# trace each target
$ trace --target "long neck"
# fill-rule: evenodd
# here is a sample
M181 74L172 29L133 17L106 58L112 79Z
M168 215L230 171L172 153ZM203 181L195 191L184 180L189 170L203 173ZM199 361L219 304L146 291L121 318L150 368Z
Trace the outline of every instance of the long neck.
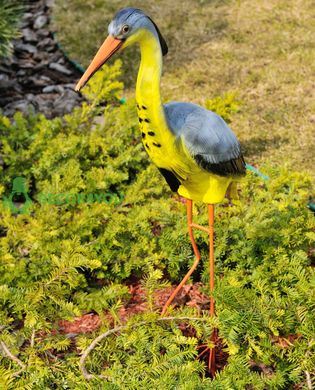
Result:
M136 90L136 99L138 107L139 120L143 119L142 117L149 121L151 127L159 138L168 139L171 135L166 122L160 94L160 82L162 70L162 56L160 44L157 37L152 32L148 31L140 42L141 60L137 81Z
M161 106L160 87L160 83L162 68L162 55L160 45L156 37L152 33L148 31L140 43L141 57L141 61L137 79L136 94L137 103L156 109Z

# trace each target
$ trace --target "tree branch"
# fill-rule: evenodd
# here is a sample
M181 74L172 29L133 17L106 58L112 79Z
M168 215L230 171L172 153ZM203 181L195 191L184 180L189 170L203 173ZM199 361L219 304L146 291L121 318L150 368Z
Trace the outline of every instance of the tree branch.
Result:
M313 386L312 385L310 373L308 371L304 371L306 378L307 388L311 390L313 389Z
M13 361L21 367L21 370L20 370L12 375L14 376L18 376L24 369L25 371L26 366L23 362L14 355L11 352L8 348L6 344L2 341L1 340L0 344L6 355Z
M31 348L34 348L35 336L35 330L33 329L31 337L30 344Z

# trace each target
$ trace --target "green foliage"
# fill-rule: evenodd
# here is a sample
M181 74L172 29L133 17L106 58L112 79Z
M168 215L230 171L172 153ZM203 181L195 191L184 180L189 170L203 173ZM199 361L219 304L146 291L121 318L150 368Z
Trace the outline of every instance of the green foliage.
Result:
M89 82L83 91L84 95L95 105L106 102L107 103L117 102L120 96L118 96L122 93L123 83L116 79L121 75L121 67L122 63L119 59L110 67L105 64L98 71L89 81Z
M306 372L314 381L315 287L314 265L307 253L314 240L314 218L306 206L311 189L311 179L304 173L293 172L288 168L263 167L263 171L271 177L264 183L250 172L241 184L241 203L232 207L225 204L216 207L216 324L230 356L226 367L211 381L205 374L205 366L195 359L197 338L183 336L177 322L159 323L152 292L169 282L178 283L194 260L186 229L185 207L174 199L155 167L149 163L141 144L134 101L130 99L122 106L108 105L104 108L97 107L94 99L115 102L113 95L121 89L112 76L110 68L105 68L102 74L108 93L101 96L95 84L89 84L88 95L94 100L62 118L48 120L41 115L25 118L18 112L12 121L0 116L0 140L2 157L0 194L8 196L14 176L23 176L27 179L30 197L33 201L29 214L14 215L0 203L0 309L1 340L26 366L18 377L11 376L21 368L0 348L0 387L10 389L156 389L293 389L294 385L305 386ZM91 373L107 375L109 382L96 378L89 382L83 378L78 367L78 353L84 350L98 334L113 327L104 312L110 311L117 326L120 322L118 311L129 296L124 282L131 276L140 279L147 292L148 313L130 318L125 330L102 341L88 357L87 367ZM42 205L37 201L39 193L92 193L101 191L119 194L120 204L83 204ZM93 310L101 316L101 328L94 334L83 334L70 338L58 332L58 320L71 318ZM203 232L195 232L203 260L193 278L208 285L207 238ZM200 339L207 341L214 323L192 321L191 325ZM194 210L196 223L206 224L206 205L196 205ZM202 318L201 314L185 308L173 314ZM230 114L233 99L228 97L225 112ZM141 326L134 326L137 321L149 321ZM119 74L119 63L113 71Z
M23 8L20 1L12 0L0 0L0 16L1 14L0 23L0 58L8 56L12 50L12 45L11 41L18 36L18 26Z
M227 122L231 122L231 115L239 111L241 103L237 98L237 93L235 92L231 92L231 91L224 94L223 97L218 96L218 97L212 99L208 99L205 104L205 107L210 110L215 112L220 116Z

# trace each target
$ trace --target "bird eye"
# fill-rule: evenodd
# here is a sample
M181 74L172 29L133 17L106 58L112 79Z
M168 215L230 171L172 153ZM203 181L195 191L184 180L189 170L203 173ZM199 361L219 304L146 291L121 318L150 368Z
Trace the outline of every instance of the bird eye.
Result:
M122 28L122 33L124 33L124 34L128 32L129 30L129 26L128 25L124 25Z

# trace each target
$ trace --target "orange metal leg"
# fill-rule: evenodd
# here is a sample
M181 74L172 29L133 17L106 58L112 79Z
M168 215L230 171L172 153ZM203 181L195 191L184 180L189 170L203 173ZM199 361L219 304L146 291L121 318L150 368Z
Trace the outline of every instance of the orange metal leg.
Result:
M180 283L176 288L167 301L164 306L162 312L162 317L166 313L169 306L172 302L179 291L184 285L196 268L200 260L200 254L194 239L192 228L193 230L192 223L192 200L188 199L187 200L187 219L189 235L196 258L191 268Z
M209 262L210 282L210 317L213 318L215 314L214 295L214 237L214 205L209 203L208 208L208 213L209 235L209 258L210 264ZM215 347L210 349L208 365L209 371L213 377L215 373ZM217 331L218 330L214 329L211 338L211 340L215 343L217 336Z
M193 227L206 232L209 234L209 253L210 291L210 317L213 318L215 314L214 291L214 204L208 204L208 220L209 228L193 223L192 218L192 208L193 202L188 198L186 204L187 206L187 216L188 230L194 253L196 258L192 266L179 285L178 285L165 304L162 311L162 316L166 314L169 306L172 302L179 291L184 285L196 268L200 260L200 254L193 236ZM215 347L210 349L205 345L206 349L197 356L200 357L209 351L208 367L211 375L213 378L215 374ZM217 331L215 328L211 336L211 340L215 345L217 338Z
M210 264L209 262L210 282L210 316L213 317L215 313L214 306L214 299L213 295L214 289L214 205L209 203L208 208L208 212L209 234L209 256Z

